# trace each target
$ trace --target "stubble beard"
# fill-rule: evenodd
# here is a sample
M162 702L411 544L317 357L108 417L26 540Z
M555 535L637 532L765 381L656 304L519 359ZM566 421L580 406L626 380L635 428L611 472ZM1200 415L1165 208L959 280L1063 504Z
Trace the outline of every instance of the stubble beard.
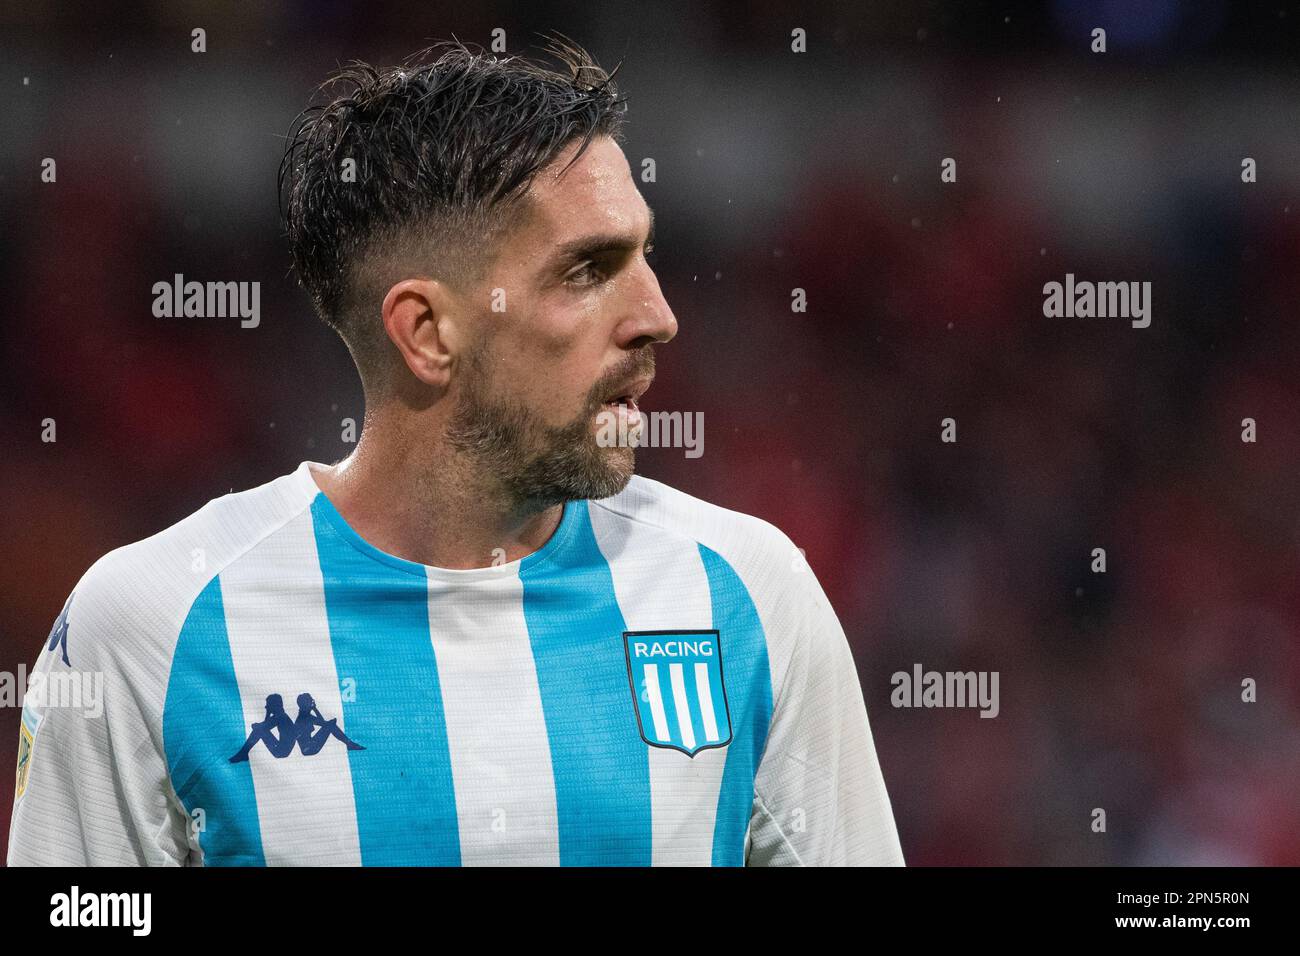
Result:
M570 501L607 498L624 490L635 471L635 450L631 447L600 447L593 424L602 404L598 397L590 396L581 413L562 427L547 426L525 403L500 396L481 347L470 353L468 375L448 428L447 440L454 448L471 457L488 474L495 478L520 509L537 510Z

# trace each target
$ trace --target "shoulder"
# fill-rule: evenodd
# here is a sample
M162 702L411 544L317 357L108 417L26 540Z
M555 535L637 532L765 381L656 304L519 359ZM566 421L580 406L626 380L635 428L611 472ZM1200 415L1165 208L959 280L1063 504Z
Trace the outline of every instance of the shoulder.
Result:
M766 575L794 568L802 556L788 536L772 523L758 517L722 507L655 480L635 475L623 492L611 497L591 502L593 509L610 513L628 521L659 529L665 533L692 540L722 557L743 576Z
M634 542L665 534L698 546L706 567L716 570L720 567L739 581L769 633L769 640L780 640L799 611L825 600L799 549L783 531L764 519L716 505L652 479L635 476L624 491L613 497L592 502L593 514L607 513L628 524L627 539Z
M803 554L783 531L766 520L713 504L662 483L636 475L623 492L610 498L591 502L594 522L599 514L612 515L635 526L624 535L630 541L637 541L635 528L650 529L646 534L667 534L695 542L703 550L706 565L714 570L724 566L738 579L762 626L772 669L774 688L782 687L795 659L843 655L845 638L836 614Z
M215 498L182 520L149 537L118 548L102 556L85 572L71 593L56 625L65 646L43 648L43 652L61 654L66 650L70 666L80 669L137 665L155 667L165 663L191 605L222 569L311 505L314 483L304 466L295 471L255 488Z

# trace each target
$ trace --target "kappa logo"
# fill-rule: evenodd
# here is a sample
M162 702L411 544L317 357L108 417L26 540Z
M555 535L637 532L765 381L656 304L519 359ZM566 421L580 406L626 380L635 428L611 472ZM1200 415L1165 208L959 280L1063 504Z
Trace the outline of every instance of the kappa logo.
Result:
M49 639L48 650L53 651L57 646L61 648L62 657L64 664L70 666L67 648L68 624L69 611L75 592L67 598L64 606L53 627Z
M692 757L701 750L724 747L731 742L732 732L723 674L719 632L715 630L624 631L627 666L639 729L644 742L652 746L678 750Z
M298 713L296 718L291 720L285 711L281 694L271 694L266 699L264 720L252 723L250 733L244 745L228 762L235 763L248 761L250 753L258 743L263 743L271 754L278 759L288 757L296 745L304 756L312 756L319 753L332 736L344 743L349 751L366 749L352 740L339 728L337 718L324 719L311 695L303 692L297 697Z

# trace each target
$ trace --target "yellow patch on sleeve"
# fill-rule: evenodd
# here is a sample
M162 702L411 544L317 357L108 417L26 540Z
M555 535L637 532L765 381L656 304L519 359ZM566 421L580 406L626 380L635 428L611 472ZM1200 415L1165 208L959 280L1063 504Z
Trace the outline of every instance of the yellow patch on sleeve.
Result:
M25 707L22 714L17 762L15 800L22 797L27 787L36 731L40 721L38 717Z

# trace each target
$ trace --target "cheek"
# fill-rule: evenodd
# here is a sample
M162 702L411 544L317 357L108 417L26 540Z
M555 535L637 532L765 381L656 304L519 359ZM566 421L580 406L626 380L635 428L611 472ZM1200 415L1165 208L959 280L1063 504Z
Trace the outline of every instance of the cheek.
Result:
M521 406L540 422L552 427L569 425L582 411L600 371L599 365L592 369L581 360L573 347L556 341L525 337L503 336L494 343L490 354L492 390L496 400Z
M592 387L607 369L608 337L601 337L596 321L580 310L565 312L535 323L518 337L511 358L512 368L542 405L571 415L588 400Z
M566 300L561 304L534 313L528 322L520 326L518 330L527 340L530 350L541 352L554 361L566 361L590 345L598 327L598 313L585 297L581 299Z

